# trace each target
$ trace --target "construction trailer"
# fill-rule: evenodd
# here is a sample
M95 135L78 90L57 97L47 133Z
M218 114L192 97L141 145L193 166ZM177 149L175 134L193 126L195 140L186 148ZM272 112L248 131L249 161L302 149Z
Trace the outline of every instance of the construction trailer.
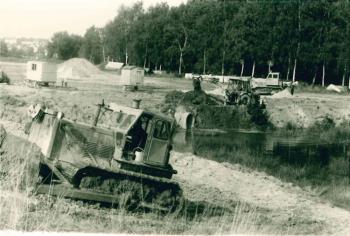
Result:
M26 67L26 81L29 85L40 86L48 86L51 84L55 84L57 80L57 65L52 63L45 62L39 61L28 61Z
M124 90L136 90L143 86L144 78L144 69L139 67L133 66L125 66L122 68L121 77L121 85L123 85Z

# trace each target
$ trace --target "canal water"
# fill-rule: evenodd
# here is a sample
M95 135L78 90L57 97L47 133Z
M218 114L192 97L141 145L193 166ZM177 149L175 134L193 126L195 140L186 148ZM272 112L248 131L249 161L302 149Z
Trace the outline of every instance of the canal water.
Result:
M332 162L339 162L337 165L344 169L339 171L343 173L348 173L349 169L347 152L348 148L348 142L332 142L328 140L321 139L319 134L311 135L281 135L277 132L272 132L268 133L262 132L234 131L219 133L202 133L180 131L175 134L173 142L174 144L174 151L181 152L189 152L199 156L220 162L228 162L232 164L238 163L252 167L265 167L262 169L277 170L286 167L294 169L293 171L301 169L305 172L311 172L304 175L321 174L316 172L322 170L328 170Z

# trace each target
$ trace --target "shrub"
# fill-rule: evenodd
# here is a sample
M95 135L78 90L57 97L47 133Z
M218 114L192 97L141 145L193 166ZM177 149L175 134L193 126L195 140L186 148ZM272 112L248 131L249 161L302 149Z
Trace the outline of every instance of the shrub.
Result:
M254 102L250 103L247 108L248 108L248 113L250 116L250 121L259 127L265 129L268 127L271 127L272 124L269 121L268 115L266 109L266 105L263 103L260 104L260 100L259 97L255 97L257 98L253 99Z

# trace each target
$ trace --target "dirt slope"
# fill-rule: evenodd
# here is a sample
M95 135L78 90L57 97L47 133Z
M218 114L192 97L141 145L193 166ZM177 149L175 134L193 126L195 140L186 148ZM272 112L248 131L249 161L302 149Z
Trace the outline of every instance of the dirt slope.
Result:
M275 232L294 234L350 234L350 213L347 211L330 205L330 204L323 202L315 196L291 184L284 183L277 179L260 172L247 170L239 165L232 165L228 163L218 163L213 161L200 158L189 153L187 154L174 153L172 158L173 166L178 172L175 179L181 183L185 190L186 197L196 200L210 200L224 203L226 201L232 199L239 200L258 207L262 211L266 211L272 221L267 223L273 225L281 225ZM286 224L288 224L288 232L285 232Z
M283 127L288 123L294 124L298 127L310 127L315 121L323 119L325 117L331 117L337 124L350 119L350 97L346 95L332 94L302 93L289 97L266 96L265 99L267 109L271 122L277 127Z

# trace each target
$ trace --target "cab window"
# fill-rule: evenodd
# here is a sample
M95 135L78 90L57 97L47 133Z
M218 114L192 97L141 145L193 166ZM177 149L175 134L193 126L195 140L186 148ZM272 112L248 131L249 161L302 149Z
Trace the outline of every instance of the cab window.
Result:
M170 124L168 122L160 120L159 120L157 121L156 121L154 130L153 137L158 139L167 140L169 138L170 130Z

